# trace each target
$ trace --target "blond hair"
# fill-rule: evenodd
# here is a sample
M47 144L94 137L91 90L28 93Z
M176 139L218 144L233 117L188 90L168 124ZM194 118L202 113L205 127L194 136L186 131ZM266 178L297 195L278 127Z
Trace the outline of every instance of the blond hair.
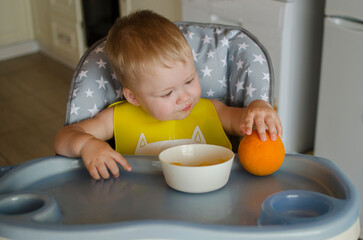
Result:
M115 23L109 32L106 43L106 51L112 66L118 78L123 86L129 88L133 86L137 79L137 73L140 71L150 71L152 66L156 64L171 68L170 64L174 63L178 61L185 62L188 57L192 57L192 52L190 47L184 36L178 27L171 21L149 10L137 11L125 17L117 19Z

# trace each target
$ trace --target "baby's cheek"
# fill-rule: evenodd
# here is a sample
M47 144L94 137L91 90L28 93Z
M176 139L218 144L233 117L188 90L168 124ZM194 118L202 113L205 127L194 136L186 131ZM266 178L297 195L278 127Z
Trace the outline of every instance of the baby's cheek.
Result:
M171 120L173 116L173 110L169 107L171 106L166 105L162 105L158 107L154 117L159 120L163 120L163 121L167 120Z

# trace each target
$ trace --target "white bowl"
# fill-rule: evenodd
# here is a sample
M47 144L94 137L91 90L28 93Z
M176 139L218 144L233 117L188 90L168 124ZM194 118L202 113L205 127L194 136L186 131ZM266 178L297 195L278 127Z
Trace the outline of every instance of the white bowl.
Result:
M216 190L224 186L228 181L231 170L234 157L234 153L230 149L216 145L202 144L191 144L187 145L182 145L170 148L163 151L159 154L159 157L166 182L172 189L190 193L201 193ZM208 166L198 166L202 164ZM175 163L183 165L175 165Z

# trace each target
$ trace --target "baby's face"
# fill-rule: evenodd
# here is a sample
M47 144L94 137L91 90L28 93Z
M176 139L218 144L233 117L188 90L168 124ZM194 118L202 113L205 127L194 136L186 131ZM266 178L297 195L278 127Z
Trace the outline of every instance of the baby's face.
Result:
M201 90L198 76L195 67L193 58L191 57L185 63L181 62L175 62L171 68L160 66L155 66L152 71L148 72L139 73L138 78L139 86L133 91L140 106L155 118L159 120L178 120L186 118L199 100L201 95Z

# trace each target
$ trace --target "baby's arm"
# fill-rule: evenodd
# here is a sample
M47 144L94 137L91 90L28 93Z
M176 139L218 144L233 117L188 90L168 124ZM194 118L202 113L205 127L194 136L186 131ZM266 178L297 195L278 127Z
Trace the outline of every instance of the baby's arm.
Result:
M280 137L282 137L282 128L280 120L276 112L268 102L261 100L256 100L252 102L245 108L231 107L227 106L221 102L217 100L211 100L214 105L220 119L222 125L224 129L228 134L237 135L251 135L254 124L261 140L265 141L267 139L265 134L266 126L269 131L270 137L272 140L276 140L276 134Z
M105 179L109 178L108 168L115 177L119 176L119 170L116 162L120 163L127 171L131 171L131 167L127 162L123 156L111 148L105 141L113 137L113 108L107 108L93 118L82 121L78 123L66 126L61 129L56 136L54 146L55 152L60 155L71 157L81 157L85 165L91 176L95 179L105 178Z

